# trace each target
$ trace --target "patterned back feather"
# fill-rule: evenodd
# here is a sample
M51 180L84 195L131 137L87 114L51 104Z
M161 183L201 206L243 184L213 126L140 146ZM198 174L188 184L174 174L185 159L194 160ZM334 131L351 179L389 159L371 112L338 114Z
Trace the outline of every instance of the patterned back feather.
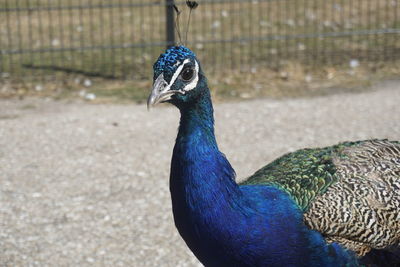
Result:
M304 149L285 155L259 170L242 184L261 184L277 186L287 192L304 212L304 221L309 227L322 233L328 242L336 242L356 252L359 256L363 256L372 249L381 249L391 246L398 246L400 241L400 142L381 140L368 140L370 141L349 142L326 148Z

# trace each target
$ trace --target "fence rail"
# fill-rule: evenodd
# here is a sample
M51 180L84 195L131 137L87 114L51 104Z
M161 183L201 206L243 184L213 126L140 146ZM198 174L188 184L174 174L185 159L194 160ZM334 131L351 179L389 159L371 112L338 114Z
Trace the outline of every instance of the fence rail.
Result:
M188 46L195 50L207 69L218 73L227 69L237 69L244 70L256 67L275 67L286 61L297 61L307 65L334 64L342 64L354 59L374 64L386 61L396 61L400 59L400 2L393 0L222 0L215 1L203 0L194 12L188 36ZM166 10L174 1L156 0L152 1L124 0L110 1L100 0L0 0L0 81L6 79L35 78L52 79L61 73L90 75L108 78L135 79L148 78L151 74L151 64L169 42L175 24L168 17ZM188 12L183 12L180 19L180 25L184 36ZM184 1L175 1L181 10L185 10Z

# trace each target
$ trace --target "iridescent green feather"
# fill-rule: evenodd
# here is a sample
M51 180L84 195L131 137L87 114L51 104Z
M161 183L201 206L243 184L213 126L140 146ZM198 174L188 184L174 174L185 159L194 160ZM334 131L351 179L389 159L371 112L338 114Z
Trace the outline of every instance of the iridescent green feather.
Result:
M307 210L310 204L316 196L325 193L328 187L338 181L336 170L333 160L334 157L347 157L342 152L344 148L362 143L362 141L357 142L348 142L325 148L305 149L299 150L295 152L286 154L267 165L259 170L240 185L271 185L276 186L287 192L294 200L303 211Z

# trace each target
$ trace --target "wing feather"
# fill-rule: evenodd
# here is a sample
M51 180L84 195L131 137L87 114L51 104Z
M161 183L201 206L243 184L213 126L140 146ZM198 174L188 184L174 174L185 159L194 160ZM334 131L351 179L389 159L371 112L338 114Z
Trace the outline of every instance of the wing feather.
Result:
M354 251L361 257L372 249L382 249L393 246L398 246L400 241L400 145L386 140L373 140L349 147L341 151L347 158L334 156L333 161L337 170L338 182L333 185L323 194L316 197L304 215L305 223L310 227L323 233L329 242L337 242Z
M372 249L381 249L393 246L399 246L400 238L400 143L386 140L366 140L368 141L349 142L326 148L304 149L285 155L260 170L241 184L261 184L277 186L288 193L304 212L304 220L306 225L322 233L326 238L328 242L337 242L363 256Z

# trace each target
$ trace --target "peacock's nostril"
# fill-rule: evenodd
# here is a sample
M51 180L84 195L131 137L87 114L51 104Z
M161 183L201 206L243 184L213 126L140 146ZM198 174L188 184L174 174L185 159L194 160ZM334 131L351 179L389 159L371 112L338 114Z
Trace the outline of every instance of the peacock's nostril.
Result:
M157 93L161 93L168 85L168 84L165 80L162 72L158 77L154 83L153 88L153 90L157 90Z

